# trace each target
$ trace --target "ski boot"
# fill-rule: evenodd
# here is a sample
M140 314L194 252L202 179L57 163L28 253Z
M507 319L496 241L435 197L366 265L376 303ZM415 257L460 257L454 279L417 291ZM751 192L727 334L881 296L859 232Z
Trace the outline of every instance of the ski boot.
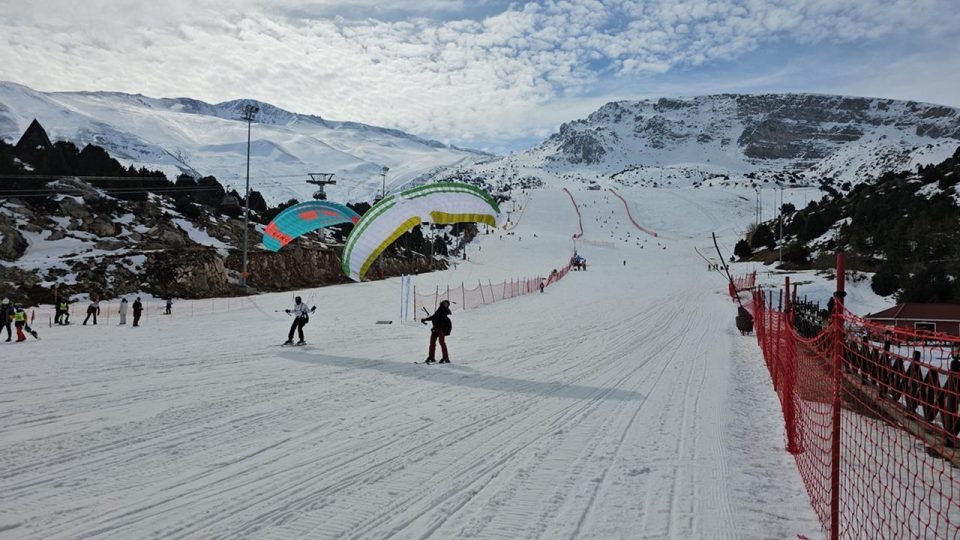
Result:
M436 362L436 360L432 358L428 358L424 360L424 364L432 364Z
M283 343L282 346L293 345L293 343L292 339L289 339Z
M446 358L442 358L439 362L441 364L446 364L450 363L450 359Z
M301 340L296 343L297 346L305 346L307 343L303 340Z

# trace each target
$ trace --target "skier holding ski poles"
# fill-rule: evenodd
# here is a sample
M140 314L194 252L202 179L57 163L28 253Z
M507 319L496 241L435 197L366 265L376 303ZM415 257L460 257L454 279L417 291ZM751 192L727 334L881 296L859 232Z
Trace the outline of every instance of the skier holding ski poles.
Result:
M303 326L309 322L309 314L315 312L316 306L309 308L302 301L301 296L295 297L295 304L294 308L285 310L286 314L293 314L295 318L292 324L288 336L288 340L282 345L293 345L293 340L294 332L298 330L299 336L299 340L297 345L305 345L306 343L304 339Z
M432 325L428 357L423 363L430 364L435 362L435 350L437 341L439 341L443 355L439 363L450 363L450 361L445 341L445 337L450 335L452 328L452 323L449 317L451 313L449 300L442 300L433 315L420 319L424 325L428 321L432 321Z

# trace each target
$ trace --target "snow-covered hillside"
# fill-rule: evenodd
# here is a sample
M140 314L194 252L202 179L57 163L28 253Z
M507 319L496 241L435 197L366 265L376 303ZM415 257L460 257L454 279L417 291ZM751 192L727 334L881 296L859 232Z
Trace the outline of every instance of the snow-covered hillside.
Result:
M520 170L536 175L536 170L548 170L586 181L607 179L621 185L680 186L748 184L780 181L787 185L816 184L829 177L838 185L860 182L889 171L914 170L918 164L939 163L960 147L960 111L952 107L883 99L804 94L741 95L725 94L689 98L610 102L585 118L563 124L557 133L530 150L472 167L463 173L500 180ZM436 176L451 175L449 168Z
M94 143L101 146L122 163L162 170L172 179L182 172L197 176L214 175L226 186L243 191L246 161L247 125L241 118L244 106L251 103L260 107L251 134L251 188L261 191L270 203L294 197L308 200L316 187L304 183L310 172L334 172L339 184L326 188L331 198L339 200L371 199L381 188L381 169L388 166L387 187L399 186L437 167L473 161L487 154L460 149L398 131L351 122L330 121L317 116L292 113L264 103L247 100L210 104L187 98L163 99L109 92L44 93L11 82L0 82L0 138L14 143L35 117L54 140L69 140L79 145Z
M114 302L108 324L48 328L38 324L43 340L2 345L5 375L0 383L0 538L102 537L357 538L816 538L822 535L791 456L785 450L779 405L754 338L738 335L725 285L695 251L708 252L711 230L728 246L753 218L752 190L622 188L635 221L660 235L653 238L628 222L623 203L607 192L571 187L582 216L584 236L577 246L590 265L538 293L454 314L450 366L414 365L425 356L427 329L416 321L399 323L400 283L395 279L301 291L319 309L306 328L309 347L281 348L291 319L276 310L289 307L291 293L261 295L248 302L227 299L177 303L170 318L151 303L142 328L117 327ZM533 190L511 234L481 234L456 269L414 277L418 291L542 274L567 263L580 224L570 198L557 188Z

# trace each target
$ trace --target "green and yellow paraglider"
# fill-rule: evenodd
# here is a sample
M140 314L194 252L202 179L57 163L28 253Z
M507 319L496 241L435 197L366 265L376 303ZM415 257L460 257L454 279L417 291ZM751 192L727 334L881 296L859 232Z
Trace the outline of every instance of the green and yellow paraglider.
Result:
M394 242L406 232L423 223L433 223L442 225L469 222L483 223L496 228L500 220L500 210L495 200L485 191L470 184L450 182L428 184L409 189L397 194L388 195L367 211L351 231L344 248L342 269L347 276L356 281L362 281L374 261Z

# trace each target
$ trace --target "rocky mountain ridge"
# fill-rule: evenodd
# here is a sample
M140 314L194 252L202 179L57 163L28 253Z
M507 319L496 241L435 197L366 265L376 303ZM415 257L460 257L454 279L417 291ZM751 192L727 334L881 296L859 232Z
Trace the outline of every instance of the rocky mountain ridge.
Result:
M851 186L889 171L910 170L948 158L960 144L960 110L953 107L888 99L808 94L774 94L758 95L724 94L698 97L609 102L585 118L564 123L556 133L529 150L467 168L457 167L458 173L490 178L504 173L536 176L537 169L585 181L657 187L702 186L780 182L793 185L827 183ZM434 176L450 175L453 169L447 168Z
M383 185L398 187L437 167L470 162L490 156L480 151L466 150L396 130L352 122L334 121L313 115L290 112L267 103L246 99L213 104L190 98L158 98L111 92L40 92L18 84L0 81L0 139L14 143L34 119L39 120L54 140L70 141L81 147L89 143L103 147L124 166L163 171L169 179L185 173L195 177L215 176L229 189L244 190L248 127L242 116L245 105L254 105L259 109L250 128L250 184L273 204L293 198L308 200L316 188L306 183L310 172L334 173L338 184L326 187L332 198L343 201L371 201ZM388 174L380 176L386 166Z

